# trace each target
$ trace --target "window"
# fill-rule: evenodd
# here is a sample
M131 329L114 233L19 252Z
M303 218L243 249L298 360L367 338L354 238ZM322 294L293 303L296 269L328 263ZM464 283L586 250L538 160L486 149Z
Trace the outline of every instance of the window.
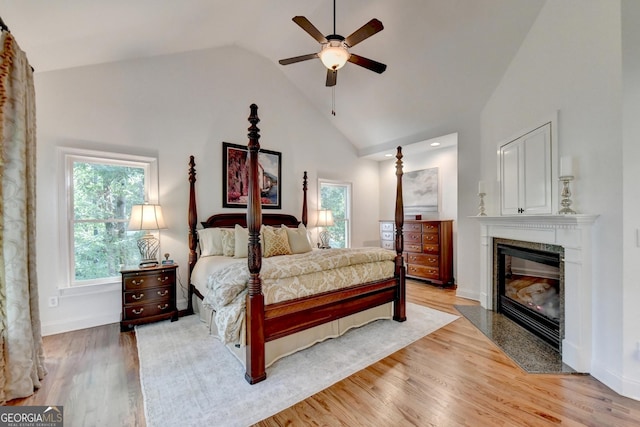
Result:
M126 232L132 205L141 204L151 199L157 200L157 159L145 157L83 150L63 149L61 157L64 170L64 192L66 200L64 213L60 217L64 221L62 243L66 255L65 268L69 286L92 285L119 281L119 273L122 266L137 264L141 257L136 243L140 233Z
M330 232L330 247L345 248L350 247L351 187L350 183L335 182L331 181L319 180L320 196L319 205L321 209L327 209L332 211L334 221L334 225L326 229Z

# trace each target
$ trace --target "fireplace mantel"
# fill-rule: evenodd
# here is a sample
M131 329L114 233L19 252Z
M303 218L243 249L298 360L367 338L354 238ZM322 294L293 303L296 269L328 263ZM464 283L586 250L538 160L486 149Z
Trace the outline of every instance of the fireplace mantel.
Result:
M563 362L579 372L591 372L592 346L592 241L593 225L599 215L524 215L502 216L475 216L481 225L481 255L480 300L482 307L493 311L493 238L499 238L558 245L564 248L564 316L565 321L562 345L562 356Z

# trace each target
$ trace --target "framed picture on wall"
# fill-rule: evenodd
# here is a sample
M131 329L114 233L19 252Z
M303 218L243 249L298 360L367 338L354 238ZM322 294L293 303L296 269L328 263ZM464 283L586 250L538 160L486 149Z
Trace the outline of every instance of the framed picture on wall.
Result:
M404 212L406 216L415 216L439 211L438 202L439 198L438 175L438 168L430 168L409 172L405 172L403 176L403 190Z
M248 196L248 150L246 146L223 142L223 208L246 208ZM259 168L259 178L262 207L268 209L281 209L281 153L274 151L260 149L258 158Z

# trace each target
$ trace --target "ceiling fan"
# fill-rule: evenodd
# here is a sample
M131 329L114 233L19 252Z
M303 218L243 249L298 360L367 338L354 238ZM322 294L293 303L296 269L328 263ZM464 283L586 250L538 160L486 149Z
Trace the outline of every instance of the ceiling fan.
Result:
M384 64L349 52L349 49L380 31L384 28L382 23L377 19L373 19L347 37L336 34L335 25L336 20L335 5L335 0L334 1L333 15L334 27L333 34L325 36L304 16L295 16L292 20L322 45L320 52L279 60L280 65L287 65L316 58L320 58L323 63L327 68L326 86L330 87L336 85L337 75L337 70L343 67L347 61L365 68L380 74L385 71L387 66Z

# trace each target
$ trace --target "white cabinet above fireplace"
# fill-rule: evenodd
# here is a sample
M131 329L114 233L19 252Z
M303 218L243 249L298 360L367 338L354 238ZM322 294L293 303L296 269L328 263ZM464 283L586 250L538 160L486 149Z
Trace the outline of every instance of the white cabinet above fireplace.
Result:
M554 162L557 156L553 132L554 122L550 120L519 136L499 145L498 152L498 179L500 187L500 215L526 215L553 214L557 212L557 169Z

